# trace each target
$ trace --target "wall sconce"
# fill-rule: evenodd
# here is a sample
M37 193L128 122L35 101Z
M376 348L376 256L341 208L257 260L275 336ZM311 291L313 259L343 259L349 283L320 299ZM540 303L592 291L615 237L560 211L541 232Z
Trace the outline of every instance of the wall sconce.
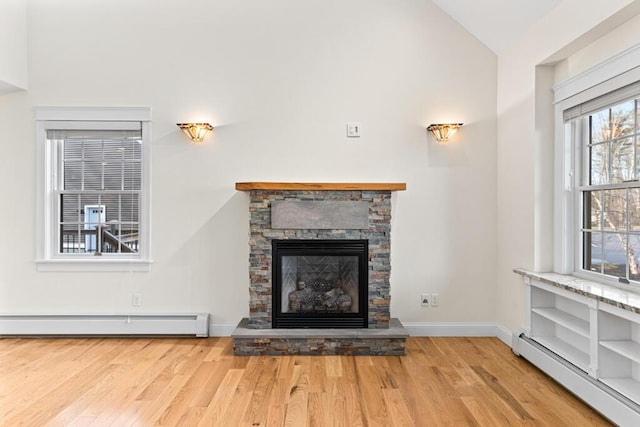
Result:
M444 144L448 143L449 139L464 123L449 123L447 124L432 124L427 127L427 129L431 134L437 143Z
M213 127L208 123L177 123L177 125L193 142L198 144L203 142L204 140L213 129Z

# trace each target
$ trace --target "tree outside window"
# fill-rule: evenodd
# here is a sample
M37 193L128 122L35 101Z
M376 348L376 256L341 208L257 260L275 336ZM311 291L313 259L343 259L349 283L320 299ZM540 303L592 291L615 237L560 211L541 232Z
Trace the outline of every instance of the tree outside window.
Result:
M640 155L638 135L638 100L630 100L588 115L588 139L584 145L584 155L587 160L584 179L587 184L582 190L583 222L582 226L583 268L588 271L629 280L640 281Z

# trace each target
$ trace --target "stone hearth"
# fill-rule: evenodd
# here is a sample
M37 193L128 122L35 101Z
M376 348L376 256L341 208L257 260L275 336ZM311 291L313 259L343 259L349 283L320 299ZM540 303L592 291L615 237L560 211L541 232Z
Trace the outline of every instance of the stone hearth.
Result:
M250 318L242 320L232 335L236 354L404 354L404 344L408 335L397 319L390 319L390 245L391 191L405 190L405 183L391 184L252 183L236 183L236 189L250 192L250 266ZM273 329L272 266L272 242L274 240L368 240L368 288L366 329Z
M248 319L244 318L233 333L234 345L234 355L289 355L295 354L306 355L405 355L405 344L408 334L398 319L392 318L389 328L381 329L254 329L248 327Z

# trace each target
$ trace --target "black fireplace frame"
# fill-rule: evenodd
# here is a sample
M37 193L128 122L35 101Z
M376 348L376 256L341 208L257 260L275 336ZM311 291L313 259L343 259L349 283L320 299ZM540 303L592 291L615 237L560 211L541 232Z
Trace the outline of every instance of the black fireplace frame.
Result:
M272 239L272 328L368 328L368 240L320 240ZM355 313L282 313L282 292L280 284L282 273L282 256L315 256L317 255L354 256L358 257L358 285L359 311Z

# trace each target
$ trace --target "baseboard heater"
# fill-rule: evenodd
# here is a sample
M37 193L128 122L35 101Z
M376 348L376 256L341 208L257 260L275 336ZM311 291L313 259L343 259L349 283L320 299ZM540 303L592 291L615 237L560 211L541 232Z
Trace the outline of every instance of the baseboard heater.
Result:
M640 426L640 406L626 397L591 377L586 373L545 347L523 334L514 333L512 347L514 353L524 358L543 371L578 397L614 423L621 426Z
M76 335L86 336L133 335L194 335L198 337L207 337L209 326L209 314L204 312L199 314L125 314L103 315L0 315L0 336L21 336L36 335L53 336Z

